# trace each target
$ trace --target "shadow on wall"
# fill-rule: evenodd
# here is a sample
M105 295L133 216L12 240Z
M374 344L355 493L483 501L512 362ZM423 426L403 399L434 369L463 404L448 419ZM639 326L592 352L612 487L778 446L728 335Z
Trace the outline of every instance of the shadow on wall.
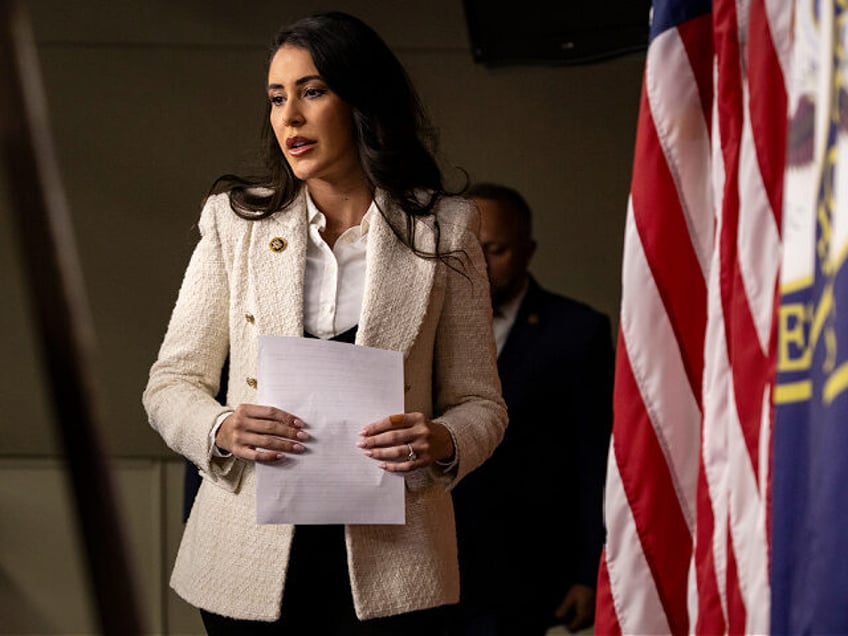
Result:
M8 574L5 569L0 569L0 613L3 622L2 633L11 634L42 634L54 631L54 626L48 623L44 617L44 612L34 605L31 600Z

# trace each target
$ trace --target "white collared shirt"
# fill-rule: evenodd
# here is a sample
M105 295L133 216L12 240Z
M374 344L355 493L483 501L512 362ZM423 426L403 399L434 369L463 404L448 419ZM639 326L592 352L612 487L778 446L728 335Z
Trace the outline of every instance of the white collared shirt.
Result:
M349 228L339 236L332 249L324 240L320 233L326 226L326 217L317 207L307 191L306 197L309 227L304 288L304 330L309 334L322 338L330 338L346 331L358 324L361 311L365 282L367 241L370 222L374 215L379 213L373 201L359 225Z
M500 355L514 323L521 305L525 297L529 287L529 283L526 279L525 282L519 293L510 300L495 309L493 316L493 327L497 349L498 356Z

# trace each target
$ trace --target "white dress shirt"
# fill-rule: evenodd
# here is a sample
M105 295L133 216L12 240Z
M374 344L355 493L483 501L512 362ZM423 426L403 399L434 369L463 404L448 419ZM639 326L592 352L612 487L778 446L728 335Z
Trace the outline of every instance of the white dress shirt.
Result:
M307 192L306 202L309 219L309 236L304 285L304 330L308 333L323 339L331 338L348 330L359 323L365 282L367 239L370 220L378 211L373 201L359 225L347 229L339 236L332 249L319 233L326 228L326 217L317 207Z

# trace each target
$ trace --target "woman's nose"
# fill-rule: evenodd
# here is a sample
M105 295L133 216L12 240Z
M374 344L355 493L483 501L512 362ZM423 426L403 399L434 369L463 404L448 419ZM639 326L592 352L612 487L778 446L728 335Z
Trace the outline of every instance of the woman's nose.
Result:
M303 123L303 117L301 112L294 100L289 100L284 107L283 114L283 123L288 126L296 126Z

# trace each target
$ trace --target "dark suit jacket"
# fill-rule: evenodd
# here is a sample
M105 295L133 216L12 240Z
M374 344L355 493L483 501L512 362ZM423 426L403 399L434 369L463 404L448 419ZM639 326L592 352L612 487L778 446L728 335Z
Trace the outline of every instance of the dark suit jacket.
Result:
M573 582L595 586L603 539L602 499L612 420L612 393L614 361L609 318L584 304L543 290L532 280L498 362L510 422L504 439L489 460L465 478L454 488L463 605L512 607L519 611L553 612Z

